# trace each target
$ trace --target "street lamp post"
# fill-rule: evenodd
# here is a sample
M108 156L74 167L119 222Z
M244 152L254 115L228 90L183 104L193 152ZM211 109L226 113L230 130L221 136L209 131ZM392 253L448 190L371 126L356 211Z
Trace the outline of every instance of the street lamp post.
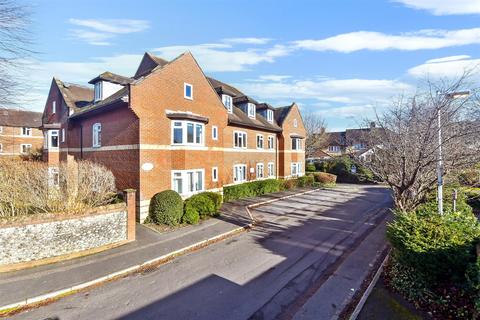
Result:
M442 146L442 137L441 114L441 108L437 105L438 134L438 150L437 173L437 191L438 213L443 216L443 169ZM440 96L442 95L451 100L461 97L467 97L470 95L470 91L465 91L446 93L442 93L438 91L436 96Z

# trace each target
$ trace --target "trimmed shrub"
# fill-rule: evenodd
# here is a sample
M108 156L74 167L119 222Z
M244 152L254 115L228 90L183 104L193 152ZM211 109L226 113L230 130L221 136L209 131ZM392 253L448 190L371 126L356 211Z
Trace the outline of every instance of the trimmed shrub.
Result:
M303 187L312 186L314 182L314 178L312 175L306 176L308 175L299 177L296 179L297 181L296 183L297 187Z
M311 163L307 164L305 169L306 169L307 172L315 172L316 170L316 166L314 165L316 164Z
M317 182L321 184L335 184L336 182L337 176L333 174L322 172L318 172L313 174L315 182Z
M289 190L294 188L297 187L297 180L295 179L286 179L282 181L282 190Z
M173 226L177 225L180 221L183 214L183 201L179 194L172 190L165 190L154 195L150 202L149 213L151 221L157 224L164 224L168 225Z
M222 205L223 199L222 195L220 193L212 192L204 192L200 194L203 194L207 196L213 201L215 208L215 212L217 212L221 209Z
M224 187L224 201L226 202L234 200L262 195L268 193L277 192L282 189L282 181L274 179L263 180L250 182Z
M185 212L190 211L196 211L200 218L204 218L208 216L212 216L216 214L215 205L214 201L212 200L210 196L204 193L200 193L192 196L185 201Z
M184 213L182 217L182 223L195 224L196 224L199 222L200 218L199 212L192 206L191 205L187 206L186 204Z

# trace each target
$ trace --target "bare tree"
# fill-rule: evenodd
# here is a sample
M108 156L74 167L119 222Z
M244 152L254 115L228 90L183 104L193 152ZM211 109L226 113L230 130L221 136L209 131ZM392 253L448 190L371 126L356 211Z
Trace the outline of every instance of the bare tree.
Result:
M21 76L25 74L24 69L26 65L25 61L33 52L31 48L32 43L30 33L28 29L30 22L29 12L26 7L18 4L14 1L10 0L0 0L0 107L7 107L11 105L15 105L22 88Z
M306 159L315 157L315 153L319 150L323 149L325 145L327 135L326 132L326 124L324 119L317 113L308 112L302 116L303 121L306 131L306 138L305 147Z
M444 174L471 166L479 160L479 151L480 123L478 115L479 105L477 97L478 90L468 81L469 75L465 74L456 81L427 81L425 88L419 90L411 97L402 96L384 113L376 116L377 129L369 131L366 137L370 146L375 146L373 155L370 161L363 163L392 188L396 207L404 211L409 211L414 209L425 200L428 194L435 189L437 177L436 171L438 160L439 147L441 145L444 163L443 170ZM442 137L440 145L438 137L439 130L438 121L438 114L440 113ZM470 95L457 94L468 91Z

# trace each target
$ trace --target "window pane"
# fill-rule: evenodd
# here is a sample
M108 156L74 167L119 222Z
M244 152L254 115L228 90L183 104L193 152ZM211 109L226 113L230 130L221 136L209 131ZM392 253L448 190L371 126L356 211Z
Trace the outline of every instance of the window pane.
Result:
M183 194L182 177L181 173L174 173L174 191L175 191L181 194L182 192Z
M203 172L201 171L197 171L196 173L197 177L196 182L196 191L200 191L204 188L202 188L203 184Z
M58 136L56 135L54 136L53 134L51 137L51 147L58 147Z
M179 144L183 143L183 132L182 128L174 128L174 142L175 144Z
M187 123L187 143L193 143L194 141L194 125L191 123Z
M194 187L194 177L193 172L187 172L188 182L188 192L193 192L195 190Z
M185 96L191 98L192 96L192 87L190 85L186 85L185 88Z
M201 144L202 138L202 125L198 124L196 124L196 132L195 141L197 144Z

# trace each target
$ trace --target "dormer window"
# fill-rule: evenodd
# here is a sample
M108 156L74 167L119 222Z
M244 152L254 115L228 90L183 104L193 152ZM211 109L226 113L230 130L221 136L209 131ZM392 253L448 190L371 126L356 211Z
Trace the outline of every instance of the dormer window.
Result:
M102 81L99 81L95 83L94 88L94 102L102 100Z
M222 94L222 101L224 105L230 114L232 112L233 104L233 100L231 96L224 94Z
M267 112L267 121L273 123L273 110L268 109Z
M191 84L185 83L184 84L184 98L191 100L193 100L193 86Z
M255 118L256 111L256 107L255 104L252 103L248 103L247 106L247 113L250 118Z

